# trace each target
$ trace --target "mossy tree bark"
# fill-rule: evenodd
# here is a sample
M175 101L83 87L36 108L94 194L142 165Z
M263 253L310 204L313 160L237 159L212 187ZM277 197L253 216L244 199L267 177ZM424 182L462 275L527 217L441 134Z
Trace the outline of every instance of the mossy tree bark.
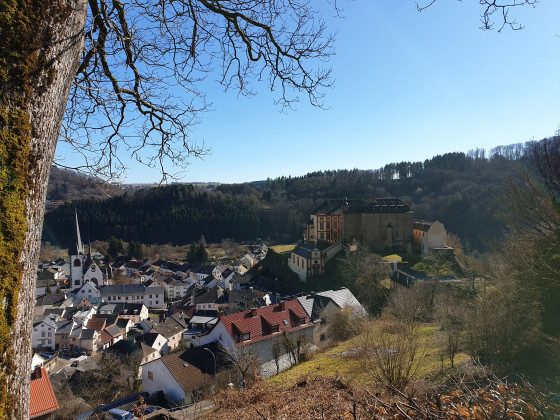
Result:
M83 49L83 35L86 16L86 0L0 0L0 308L0 417L14 419L29 418L29 387L31 363L31 336L36 276L48 177L70 91Z

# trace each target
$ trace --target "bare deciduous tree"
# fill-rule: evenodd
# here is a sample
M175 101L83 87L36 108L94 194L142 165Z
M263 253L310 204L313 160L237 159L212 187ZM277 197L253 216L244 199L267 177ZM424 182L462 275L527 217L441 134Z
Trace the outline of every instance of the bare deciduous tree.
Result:
M254 94L250 80L265 81L282 106L291 106L302 93L315 105L320 106L323 90L330 85L330 70L320 65L331 53L331 39L320 16L310 0L250 0L241 2L205 0L152 1L148 0L115 1L99 0L15 0L0 4L0 180L0 261L0 303L0 411L13 418L24 418L28 415L30 348L34 289L48 177L59 138L70 143L85 160L77 168L107 176L118 176L124 168L123 155L160 169L164 179L174 174L169 171L185 166L189 157L205 155L207 148L191 141L190 131L200 112L208 108L203 89L205 77L213 78L215 69L225 90L236 89L242 94Z
M510 17L510 11L513 7L520 6L526 6L535 7L539 0L506 0L502 1L496 0L479 0L480 5L483 7L483 12L480 17L481 23L481 29L486 30L491 30L495 29L495 22L498 22L498 27L497 31L501 32L504 28L508 27L513 30L520 30L524 28L515 18ZM435 4L437 0L428 0L416 3L417 10L421 12Z
M394 320L384 322L374 328L370 328L360 335L361 361L364 368L369 372L376 381L390 389L403 390L410 381L416 374L420 366L420 352L417 328L416 324L408 324Z

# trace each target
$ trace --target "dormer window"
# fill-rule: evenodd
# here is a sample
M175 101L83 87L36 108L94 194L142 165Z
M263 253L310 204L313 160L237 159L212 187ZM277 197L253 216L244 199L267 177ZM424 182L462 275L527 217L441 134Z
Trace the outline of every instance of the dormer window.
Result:
M272 329L272 333L276 333L279 332L279 325L274 325L276 326L272 326L271 331Z
M242 336L242 341L250 340L250 333L244 333Z
M304 325L306 322L305 318L300 318L299 323L301 324L299 325Z

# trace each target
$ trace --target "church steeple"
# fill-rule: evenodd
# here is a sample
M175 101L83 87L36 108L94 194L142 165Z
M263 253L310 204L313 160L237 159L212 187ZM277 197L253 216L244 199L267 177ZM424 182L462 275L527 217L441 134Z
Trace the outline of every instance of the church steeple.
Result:
M85 253L83 244L81 240L81 238L78 220L77 213L76 209L75 211L75 215L76 231L76 236L77 240L76 245L76 255L84 255L84 253Z

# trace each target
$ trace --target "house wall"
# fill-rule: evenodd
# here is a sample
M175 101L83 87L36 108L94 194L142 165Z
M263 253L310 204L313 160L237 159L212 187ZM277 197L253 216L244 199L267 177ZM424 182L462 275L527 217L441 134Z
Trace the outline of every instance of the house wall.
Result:
M308 225L307 231L309 236L308 242L316 242L319 240L331 243L342 241L343 235L344 216L341 214L331 215L327 215L320 213L316 215L312 215L311 219L313 222L312 226ZM314 239L310 238L314 235Z
M150 288L146 288L146 294L128 295L114 295L106 296L102 298L103 303L142 303L149 309L162 309L165 307L164 298L164 293L149 293Z
M96 344L98 340L98 336L99 335L95 334L94 339L90 340L91 339L81 339L80 342L80 349L85 352L88 355L94 354L97 350L97 346Z
M292 252L291 257L288 261L288 265L291 270L298 275L300 281L304 282L306 281L308 268L307 267L307 259L306 259L293 253Z
M441 248L446 246L447 235L446 234L446 230L443 224L437 221L435 221L432 225L428 232L428 248L431 249L437 248Z
M84 275L83 280L84 282L89 281L90 281L97 285L101 285L105 284L104 281L104 276L103 274L97 265L97 264L93 263L89 268Z
M203 346L217 341L223 346L231 350L234 346L234 343L222 322L220 320L214 327L214 328L207 333L202 335L192 335L184 334L183 337L187 348Z
M269 338L251 343L246 344L237 348L244 347L252 354L257 357L261 365L261 373L265 378L276 374L276 366L272 352L272 347L274 343L280 340L281 341L283 337L282 333L276 333ZM299 336L304 336L307 343L313 343L313 326L308 326L308 327L288 333L288 336L295 341L296 341ZM283 357L280 371L291 366L291 363L289 357Z
M434 221L427 232L420 229L414 229L414 240L415 250L423 253L424 254L435 248L442 248L446 246L447 238L446 230L444 226L441 222Z
M56 329L50 326L43 322L33 328L32 335L32 347L36 348L55 350L55 335Z
M339 243L334 244L327 248L323 250L324 260L325 260L325 264L327 263L336 255L343 249L342 242L337 242Z
M142 391L150 394L151 396L160 391L162 391L169 398L175 401L181 401L185 400L185 404L190 402L190 394L188 402L184 391L162 361L158 359L142 366Z
M413 213L346 213L344 227L344 241L349 242L356 240L360 242L364 242L374 250L380 250L393 247L402 247L406 249L411 245L413 236Z
M331 344L331 340L329 337L329 330L333 316L340 310L337 305L330 301L322 311L320 315L321 315L321 319L316 321L313 328L313 344L321 348L327 347Z

